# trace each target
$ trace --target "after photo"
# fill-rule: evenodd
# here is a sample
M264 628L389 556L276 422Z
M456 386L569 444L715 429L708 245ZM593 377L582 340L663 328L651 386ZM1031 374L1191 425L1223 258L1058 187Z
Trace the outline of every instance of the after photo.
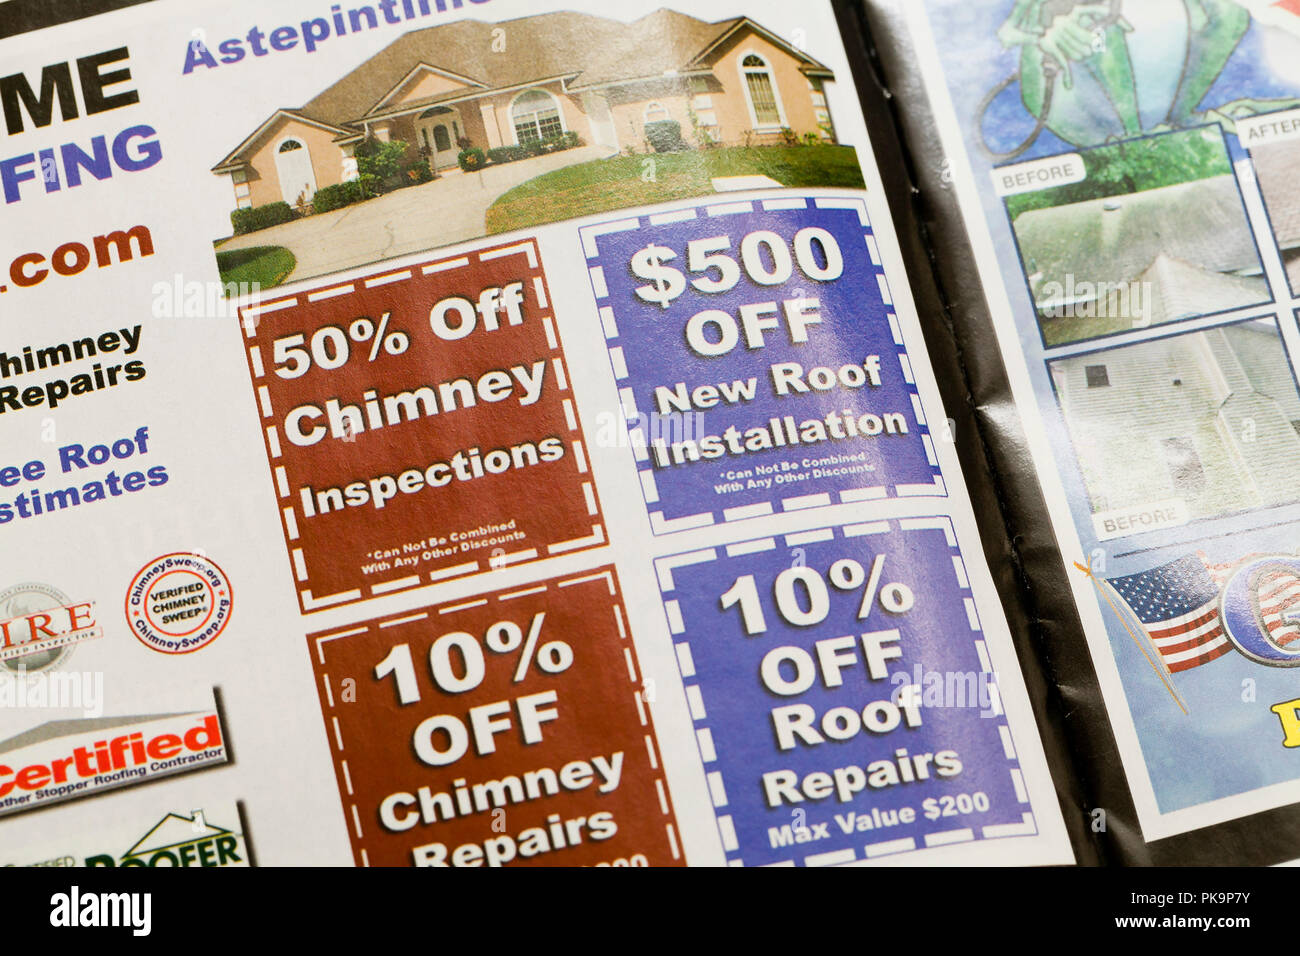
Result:
M1250 153L1259 186L1268 215L1273 233L1293 295L1300 287L1300 192L1295 188L1300 180L1300 142L1293 140L1282 140L1250 148Z

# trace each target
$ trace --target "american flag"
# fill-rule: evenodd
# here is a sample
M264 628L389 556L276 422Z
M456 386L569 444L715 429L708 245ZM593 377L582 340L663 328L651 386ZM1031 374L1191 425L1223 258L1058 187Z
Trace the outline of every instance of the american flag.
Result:
M1127 604L1142 624L1169 671L1177 672L1203 665L1230 652L1234 648L1225 633L1218 606L1221 589L1235 565L1213 564L1204 553L1198 552L1137 574L1107 579L1109 584ZM1289 624L1299 639L1300 630ZM1292 584L1300 590L1300 579Z

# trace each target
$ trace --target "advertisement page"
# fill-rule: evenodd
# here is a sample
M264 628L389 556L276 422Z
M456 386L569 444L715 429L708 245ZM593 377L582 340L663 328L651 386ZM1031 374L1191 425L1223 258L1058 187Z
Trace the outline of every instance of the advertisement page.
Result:
M1023 0L974 4L932 0L909 11L930 93L1015 395L1146 840L1156 840L1300 800L1295 670L1300 660L1296 542L1300 401L1296 372L1297 209L1292 170L1300 151L1299 19L1294 4L1223 0L1057 3Z
M11 865L708 866L904 863L1057 864L1074 859L929 362L843 44L829 3L780 4L385 0L365 5L158 2L0 42L5 220L0 265L0 845ZM1272 316L1209 332L1261 370L1280 329ZM1262 276L1231 277L1234 295L1268 288ZM1206 467L1206 503L1232 485ZM1141 520L1116 496L1115 521Z

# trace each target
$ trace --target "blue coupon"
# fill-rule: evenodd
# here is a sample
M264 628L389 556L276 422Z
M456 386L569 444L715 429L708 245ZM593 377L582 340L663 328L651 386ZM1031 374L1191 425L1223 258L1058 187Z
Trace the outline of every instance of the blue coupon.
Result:
M873 522L765 538L661 558L655 565L724 850L731 865L831 865L980 840L1034 835L1037 828L953 526L945 516Z
M653 530L658 534L823 505L897 497L942 496L946 493L889 287L861 198L784 198L726 202L587 226L581 231L591 279Z

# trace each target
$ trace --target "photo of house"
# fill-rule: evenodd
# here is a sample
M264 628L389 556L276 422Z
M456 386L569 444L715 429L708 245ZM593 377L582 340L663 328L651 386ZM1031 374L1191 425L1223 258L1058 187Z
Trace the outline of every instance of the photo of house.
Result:
M1087 178L1082 182L1010 197L1007 204L1045 345L1054 346L1186 319L1232 311L1270 301L1271 296L1237 182L1218 127L1206 127L1083 151Z
M838 146L825 88L836 78L822 62L744 16L711 22L662 8L631 22L577 12L553 12L497 23L468 19L408 32L302 105L285 104L257 122L211 171L230 180L235 232L256 233L220 245L221 252L268 245L285 246L298 260L294 278L522 226L636 204L639 194L625 180L643 178L640 165L605 168L599 162L653 155L656 161L643 202L736 188L863 184L852 148ZM399 234L414 213L436 213L435 221L368 253L316 222L306 237L281 235L342 206L395 199L394 189L407 186L416 194L363 221ZM387 156L390 166L375 176L374 156ZM529 186L547 173L556 174L546 189ZM570 191L552 204L536 198L558 191ZM322 243L334 252L316 263ZM582 166L582 174L558 174Z
M1250 154L1274 236L1284 264L1293 294L1300 289L1300 194L1295 187L1300 180L1300 144L1293 140L1284 140L1251 148Z
M1300 394L1275 320L1267 319L1234 324L1061 359L1049 363L1051 376L1094 514L1182 498L1190 518L1202 518L1300 500Z

